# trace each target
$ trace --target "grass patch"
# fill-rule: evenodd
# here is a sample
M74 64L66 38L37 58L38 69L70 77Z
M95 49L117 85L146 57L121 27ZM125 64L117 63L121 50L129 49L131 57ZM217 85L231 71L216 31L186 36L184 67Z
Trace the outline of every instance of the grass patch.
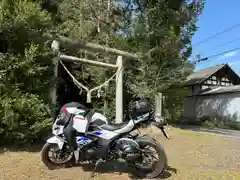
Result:
M209 136L205 134L204 134L201 132L188 131L181 129L177 129L173 130L176 131L174 132L182 135L193 136Z

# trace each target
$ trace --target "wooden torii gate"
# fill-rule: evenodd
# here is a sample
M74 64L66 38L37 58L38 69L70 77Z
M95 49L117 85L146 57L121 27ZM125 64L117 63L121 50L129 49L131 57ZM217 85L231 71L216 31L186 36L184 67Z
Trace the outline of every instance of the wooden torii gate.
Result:
M109 80L104 83L106 84L102 84L92 89L89 89L85 86L76 80L66 68L62 62L63 61L69 61L77 63L83 63L101 67L104 67L116 69L116 73L114 74L116 77L116 102L115 106L116 110L116 118L115 122L120 124L123 120L123 57L130 59L134 59L134 60L138 59L138 55L116 49L103 46L96 44L85 42L81 40L73 40L69 38L62 36L53 36L48 34L44 36L48 39L53 40L51 47L54 52L56 53L57 57L55 58L56 62L55 71L55 75L57 78L58 74L57 68L58 66L59 61L60 62L68 73L72 78L74 82L77 86L82 88L87 91L87 101L91 103L91 92L101 88L101 87L106 85L109 81L113 79L113 75ZM84 59L72 56L61 54L60 49L61 47L65 48L78 49L82 49L87 50L93 52L104 52L117 55L117 57L116 64L111 64L92 60ZM53 93L52 98L54 105L56 102L56 88L55 88L52 93Z

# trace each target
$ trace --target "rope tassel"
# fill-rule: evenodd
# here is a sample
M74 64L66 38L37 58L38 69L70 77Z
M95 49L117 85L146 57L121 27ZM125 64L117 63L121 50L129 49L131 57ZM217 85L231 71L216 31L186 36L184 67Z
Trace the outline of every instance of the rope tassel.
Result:
M91 92L89 92L91 91L87 92L87 103L91 103Z

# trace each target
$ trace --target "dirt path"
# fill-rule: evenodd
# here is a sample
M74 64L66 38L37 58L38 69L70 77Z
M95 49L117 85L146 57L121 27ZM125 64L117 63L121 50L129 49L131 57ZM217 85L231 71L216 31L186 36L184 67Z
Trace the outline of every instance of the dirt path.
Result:
M159 131L155 130L146 131L151 134L161 141L165 148L168 156L169 168L159 179L176 180L216 180L240 180L240 141L235 139L231 139L217 136L207 135L200 133L182 130L173 128L170 132L172 139L168 141L163 138ZM127 174L128 170L124 164L115 163L110 165L104 164L99 168L99 171L94 178L91 178L89 169L84 171L82 167L75 167L67 169L62 169L50 171L45 168L40 159L39 152L32 153L30 152L7 152L0 154L0 180L70 180L86 180L90 179L103 180L128 180L132 179L131 174Z

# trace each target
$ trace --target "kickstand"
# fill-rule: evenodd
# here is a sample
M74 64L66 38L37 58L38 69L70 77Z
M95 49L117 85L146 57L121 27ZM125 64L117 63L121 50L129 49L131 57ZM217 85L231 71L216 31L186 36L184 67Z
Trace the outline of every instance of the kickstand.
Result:
M91 177L94 177L94 174L96 170L100 163L104 162L104 160L100 159L98 159L95 164L94 168L92 172Z

